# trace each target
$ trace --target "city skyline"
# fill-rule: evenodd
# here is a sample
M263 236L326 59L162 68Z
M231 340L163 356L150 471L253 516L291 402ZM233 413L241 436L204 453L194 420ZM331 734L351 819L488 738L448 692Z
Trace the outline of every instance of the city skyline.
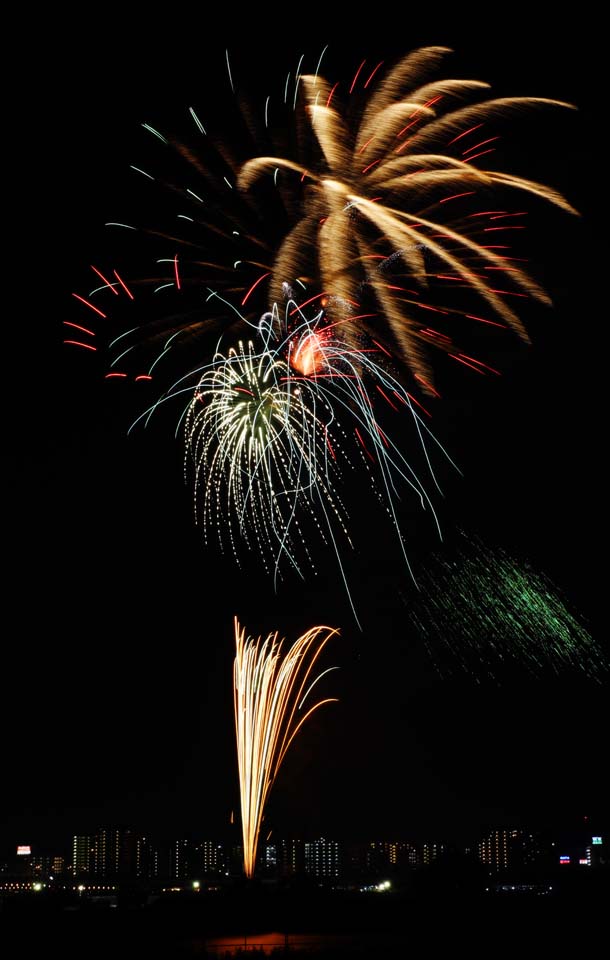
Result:
M362 830L351 835L322 831L280 833L271 830L261 841L261 850L279 843L295 844L304 850L322 839L343 849L350 846L383 847L389 855L390 847L397 846L420 851L420 862L425 864L440 850L463 850L477 853L482 862L501 864L507 855L507 845L511 838L546 838L545 842L557 841L558 845L597 842L601 845L609 827L607 811L599 811L594 814L581 814L553 822L503 825L482 824L467 836L449 835L440 828L430 830L425 837L416 837L406 827L392 834L380 832L367 836ZM59 843L29 836L18 835L0 847L0 858L17 857L19 862L27 863L29 858L43 856L49 859L60 856L83 872L112 872L130 845L145 844L156 850L164 850L171 859L178 863L181 849L202 849L205 857L213 857L215 849L242 849L243 841L240 824L233 819L220 827L201 826L197 831L172 830L165 832L158 829L145 830L134 825L98 824L87 829L66 834ZM257 869L265 864L265 852L257 854ZM503 847L498 847L499 836L504 836Z
M551 872L559 867L599 867L607 863L603 833L587 817L560 830L497 829L481 834L478 841L465 846L437 839L418 843L403 838L338 841L328 836L308 839L267 838L260 845L253 877L281 879L301 875L308 875L329 883L345 879L401 875L456 856L476 861L493 876L521 874L524 880L535 870ZM105 881L126 882L130 879L149 880L183 880L239 878L242 874L243 849L239 837L178 839L162 844L132 828L100 828L90 835L74 835L67 853L44 854L29 844L17 844L12 856L0 860L0 887L9 889L16 883L44 881L100 883Z

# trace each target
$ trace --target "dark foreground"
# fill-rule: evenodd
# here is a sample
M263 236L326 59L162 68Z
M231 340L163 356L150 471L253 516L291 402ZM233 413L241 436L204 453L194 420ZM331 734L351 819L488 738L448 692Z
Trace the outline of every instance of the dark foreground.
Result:
M172 960L180 958L282 956L329 958L376 957L450 957L456 949L478 957L514 956L523 951L548 956L583 956L599 948L608 905L608 891L603 884L575 890L555 890L549 893L429 891L422 898L397 892L374 894L318 890L282 890L254 887L162 897L145 905L127 896L117 900L85 903L52 896L5 898L0 915L1 948L5 959L43 957L112 960L129 956L141 960Z

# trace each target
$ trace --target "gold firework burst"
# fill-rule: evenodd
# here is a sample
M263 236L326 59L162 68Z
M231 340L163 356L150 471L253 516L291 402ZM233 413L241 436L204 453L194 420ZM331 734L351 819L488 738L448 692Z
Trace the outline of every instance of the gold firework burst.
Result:
M346 338L356 332L349 315L358 314L359 298L364 286L373 296L406 363L425 389L429 390L430 371L424 344L444 345L442 337L432 339L420 309L435 309L418 299L442 266L448 278L468 287L525 341L528 336L518 315L507 303L507 297L524 294L549 304L546 292L517 263L478 238L472 216L463 223L447 215L446 201L481 192L512 190L542 199L572 213L576 212L558 192L540 183L501 171L473 166L473 161L493 153L498 137L487 132L489 122L533 106L571 106L556 100L525 97L493 99L467 105L459 102L483 94L489 85L475 80L427 80L447 49L431 46L408 54L382 81L355 124L341 114L336 89L318 75L300 77L306 108L321 156L319 164L308 166L278 157L258 157L245 163L238 178L241 189L248 190L264 173L281 169L289 171L304 185L302 215L279 248L272 267L270 301L281 301L283 286L306 272L313 248L317 254L317 278L326 299L326 313L341 324ZM384 267L395 259L405 268L414 291L393 284ZM492 279L500 270L511 290L499 290ZM373 323L359 324L380 335Z

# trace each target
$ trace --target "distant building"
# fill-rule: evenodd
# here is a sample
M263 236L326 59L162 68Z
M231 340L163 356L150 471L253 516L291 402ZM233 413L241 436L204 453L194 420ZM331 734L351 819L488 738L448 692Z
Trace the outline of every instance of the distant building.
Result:
M159 876L159 855L158 851L146 837L138 837L135 842L135 874L138 878L145 879L152 879Z
M94 838L93 852L93 874L99 878L135 877L137 868L137 838L133 831L125 828L109 827L99 828Z
M283 839L276 844L278 853L278 868L279 874L283 877L289 877L304 872L304 846L302 840Z
M608 863L608 858L606 850L604 848L604 841L603 836L597 835L591 837L591 842L585 848L585 856L588 866L597 867Z
M339 843L321 838L312 842L305 842L305 873L320 878L326 878L330 879L338 877L340 868L339 857Z
M120 831L116 828L101 828L94 837L93 872L98 878L107 878L116 876L119 871L119 865L121 844Z
M375 841L368 844L366 854L366 869L372 875L381 873L396 872L406 868L413 868L419 865L421 858L420 852L417 846L405 841Z
M444 844L436 843L424 843L421 855L421 862L425 865L429 865L441 856L446 851L446 847Z
M494 831L478 843L478 857L481 863L489 867L491 872L499 873L515 867L521 858L521 832L515 829L511 830L502 829Z
M185 839L179 839L174 842L170 849L170 878L178 880L187 879L189 875L192 856L191 842Z
M88 876L93 873L93 867L95 847L93 838L85 835L74 835L72 845L72 876L77 877Z
M230 843L228 851L228 871L231 876L239 876L243 874L243 846L239 843Z
M263 872L270 876L277 876L279 863L279 854L278 845L274 842L265 842L262 847L259 853L259 865Z
M551 843L537 832L519 831L517 837L513 838L512 846L514 853L515 866L528 869L551 865Z
M34 879L48 879L48 877L53 875L52 866L52 858L48 856L31 857L31 874Z
M126 828L102 827L93 835L74 835L72 843L71 872L74 877L88 877L100 879L114 879L150 875L137 872L142 864L143 848L138 845L142 842L133 831ZM61 872L54 866L56 874ZM60 858L54 858L59 865Z
M217 876L226 872L226 852L224 844L217 841L206 840L198 844L197 849L197 859L203 875L210 876Z

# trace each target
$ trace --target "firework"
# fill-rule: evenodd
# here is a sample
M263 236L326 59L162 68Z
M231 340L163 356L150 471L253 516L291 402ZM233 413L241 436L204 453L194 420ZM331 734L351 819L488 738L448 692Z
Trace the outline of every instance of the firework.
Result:
M411 620L440 672L450 674L465 673L499 679L512 668L524 669L532 675L561 674L567 671L577 671L592 679L600 679L608 670L608 665L599 647L585 627L569 609L556 585L528 562L519 562L502 549L491 550L477 538L460 534L455 550L449 549L419 572L420 591L409 603Z
M275 156L256 157L243 165L238 183L246 191L267 172L288 171L302 196L302 216L281 244L271 267L270 300L279 300L282 285L312 271L311 251L317 251L316 276L328 302L329 317L344 320L354 315L351 326L381 332L379 321L358 318L362 298L371 300L386 322L410 370L428 392L431 373L424 345L442 346L452 357L477 370L486 365L456 351L451 337L429 327L431 309L442 317L464 313L474 320L495 323L451 307L438 308L420 299L433 279L466 286L485 302L499 320L527 340L525 328L506 300L514 296L529 296L546 303L550 302L544 291L506 254L507 244L490 244L489 230L521 229L523 213L477 207L457 219L454 212L462 197L482 199L486 194L512 191L537 197L575 213L563 196L546 186L508 173L473 166L473 162L494 152L497 139L491 122L525 108L543 105L568 106L557 101L535 98L503 98L455 108L455 103L484 93L488 85L474 80L426 80L447 50L434 46L410 53L381 80L354 125L341 111L339 91L317 75L300 77L300 88L320 152L316 166ZM395 283L387 268L405 268L411 290ZM342 334L346 339L351 335L347 324ZM349 89L352 94L361 71Z
M244 872L249 879L254 873L259 833L266 800L287 751L298 732L309 716L325 703L336 702L336 698L326 698L309 705L308 697L313 687L328 670L312 678L314 667L326 644L339 631L325 626L317 626L304 633L285 654L278 633L270 634L265 640L248 638L235 617L236 656L234 663L234 705L244 852Z
M144 319L110 338L111 377L138 375L145 380L176 372L211 350L209 338L233 326L241 337L249 323L256 327L263 300L284 305L286 289L302 288L302 299L323 301L329 321L344 320L343 340L356 350L362 330L400 352L423 392L432 393L428 348L437 346L462 365L481 374L493 369L462 348L469 324L479 331L510 326L525 340L526 332L511 304L526 296L549 303L547 295L526 273L509 245L524 227L525 210L511 206L511 197L534 197L574 212L560 194L544 185L487 167L502 141L502 122L528 108L569 105L540 98L507 98L468 102L485 96L489 85L475 80L429 79L447 49L434 47L412 52L384 75L385 64L362 64L352 82L331 85L318 73L302 72L303 56L282 87L256 106L235 95L235 80L227 58L226 67L231 93L223 107L223 132L213 133L200 109L189 108L190 138L143 124L148 143L145 158L130 165L145 194L138 201L138 219L107 224L129 241L149 239L155 266L152 275L137 280L132 269L126 278L102 264L94 267L97 285L77 296L79 312L66 340L90 352L103 346L79 331L89 326L123 298L149 292ZM220 301L208 296L214 290L235 308L214 312ZM142 210L154 212L150 223L142 222ZM209 304L202 310L202 293Z
M510 253L504 231L521 229L523 212L480 204L485 194L532 196L571 211L569 204L550 188L510 174L474 166L497 148L496 121L526 107L557 103L549 100L518 98L466 103L485 94L487 84L466 80L428 80L446 50L434 47L413 52L384 75L383 64L359 68L348 91L300 68L286 81L281 108L265 99L264 115L241 102L235 149L208 133L198 111L189 110L196 144L188 144L145 123L146 135L164 156L178 156L189 176L180 187L176 178L134 165L134 176L172 200L172 223L135 230L134 224L110 224L130 237L146 233L160 244L144 320L110 339L109 381L153 381L157 400L138 420L145 421L168 400L187 398L178 424L186 426L188 471L194 469L197 513L207 540L214 536L235 556L248 549L260 557L276 581L287 566L301 575L314 566L311 538L320 537L335 557L353 607L342 560L343 547L352 546L346 478L360 476L385 510L408 565L398 506L404 490L413 494L435 519L432 496L438 487L431 454L441 448L427 426L430 416L417 391L436 395L424 345L440 346L457 362L479 373L494 369L454 345L454 322L465 316L484 329L508 325L525 338L525 330L509 303L514 295L548 299ZM69 341L90 355L102 342L92 325L100 319L108 326L107 303L130 307L140 282L103 264L93 267L96 287L73 300L92 324L68 323ZM229 349L219 340L215 355L205 337L230 328L240 331ZM489 307L495 320L463 308L472 293ZM451 286L450 304L437 302L438 284ZM152 200L138 209L167 214L166 204ZM398 343L408 368L393 366L392 351ZM273 306L261 321L259 306L270 294ZM155 382L170 375L171 388L159 392ZM233 104L234 79L227 62ZM408 422L415 445L404 433Z
M195 490L202 491L204 531L217 531L222 544L228 542L237 557L240 543L259 553L269 571L272 565L276 576L283 560L300 571L297 543L307 544L301 528L302 512L316 520L318 511L333 519L347 537L347 512L335 488L342 446L341 432L330 407L309 382L294 382L289 367L276 353L256 349L251 342L230 350L226 356L219 352L201 376L186 418L187 448L195 465Z
M108 362L110 379L131 379L135 376L165 383L192 366L193 359L212 354L217 336L235 329L238 337L250 326L256 328L266 292L266 282L275 250L289 224L281 197L281 185L267 196L264 208L235 187L243 159L266 150L286 148L284 131L296 131L302 121L299 114L283 101L281 115L274 95L271 113L276 125L270 124L269 96L263 113L236 95L228 58L222 57L229 95L212 104L187 108L173 128L142 123L142 145L129 164L131 183L119 215L105 224L112 239L112 254L92 266L91 285L74 294L77 311L65 342L97 353ZM213 130L205 115L212 105L216 114L222 101L222 129ZM127 252L131 266L115 269L118 249ZM97 324L102 317L101 328L86 331L98 341L76 336L75 331ZM126 317L126 298L137 301L138 309ZM253 308L250 317L242 311Z
M286 313L299 315L282 340L274 340L280 322L276 312L261 321L258 348L252 341L217 355L203 371L185 413L188 461L194 463L197 519L201 519L206 538L215 537L239 559L241 548L253 550L276 580L284 564L303 576L304 565L313 566L309 532L316 534L334 552L356 620L357 615L342 564L341 545L353 546L349 531L349 512L343 497L347 475L359 467L390 520L407 565L407 553L398 518L399 489L409 490L436 520L431 494L379 420L379 405L405 429L405 415L411 424L432 484L437 484L427 446L441 449L417 408L415 399L379 363L379 349L352 351L329 325L319 325L320 315L311 322L295 306ZM176 385L176 390L192 392L192 388Z

